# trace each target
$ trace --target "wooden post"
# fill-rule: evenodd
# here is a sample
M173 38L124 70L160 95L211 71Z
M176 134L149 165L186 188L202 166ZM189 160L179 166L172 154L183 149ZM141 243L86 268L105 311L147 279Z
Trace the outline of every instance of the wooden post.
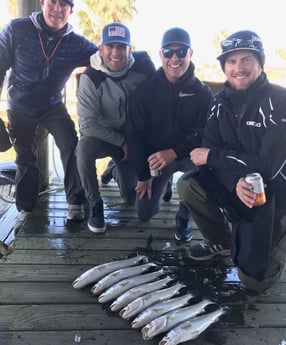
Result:
M24 17L29 16L32 12L36 11L40 11L40 9L41 9L39 0L18 0L18 9L19 17Z
M40 171L40 191L44 190L48 187L49 183L49 153L48 136L48 132L41 126L39 126L37 132L36 140L37 144L38 152L38 164ZM40 4L39 0L18 0L18 7L19 17L24 17L29 16L32 12L41 10Z

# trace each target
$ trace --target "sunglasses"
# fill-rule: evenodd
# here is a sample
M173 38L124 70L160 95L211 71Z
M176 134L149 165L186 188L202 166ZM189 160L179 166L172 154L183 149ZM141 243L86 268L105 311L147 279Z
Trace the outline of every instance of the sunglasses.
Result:
M164 57L165 58L170 58L175 54L176 54L178 58L184 58L186 55L188 50L189 49L185 47L183 48L172 49L170 48L164 48L161 50Z
M261 49L262 44L261 40L257 37L254 36L250 39L238 39L240 38L228 39L224 40L221 44L222 49L224 50L228 50L238 48L243 48L250 49L248 48L257 49Z

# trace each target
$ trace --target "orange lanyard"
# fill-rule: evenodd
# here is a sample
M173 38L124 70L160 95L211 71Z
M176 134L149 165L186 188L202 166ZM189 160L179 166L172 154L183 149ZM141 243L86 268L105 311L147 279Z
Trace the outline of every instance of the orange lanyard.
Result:
M49 75L49 60L55 55L56 51L58 48L62 40L62 37L59 39L50 55L48 56L44 47L44 46L40 32L38 30L38 35L42 51L43 54L46 60L44 72L44 76L47 78Z

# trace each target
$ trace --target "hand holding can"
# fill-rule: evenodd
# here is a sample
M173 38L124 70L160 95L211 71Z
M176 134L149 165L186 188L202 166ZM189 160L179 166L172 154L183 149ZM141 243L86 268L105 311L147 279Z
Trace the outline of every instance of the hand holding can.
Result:
M260 174L258 173L254 173L246 175L245 180L248 183L252 185L252 190L255 194L256 192L256 199L254 204L252 205L254 206L258 206L263 205L266 201L266 197L264 189L264 185L263 180Z

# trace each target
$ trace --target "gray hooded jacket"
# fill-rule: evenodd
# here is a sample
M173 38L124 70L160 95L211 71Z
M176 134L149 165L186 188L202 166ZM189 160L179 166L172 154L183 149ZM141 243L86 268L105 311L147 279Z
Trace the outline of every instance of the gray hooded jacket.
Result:
M137 51L131 55L127 65L123 70L115 72L108 70L104 65L98 51L90 57L90 67L80 76L78 94L78 110L80 133L83 136L91 136L116 146L122 147L125 141L123 133L123 128L125 124L129 103L129 99L139 83L144 80L156 70L148 54L144 51Z

